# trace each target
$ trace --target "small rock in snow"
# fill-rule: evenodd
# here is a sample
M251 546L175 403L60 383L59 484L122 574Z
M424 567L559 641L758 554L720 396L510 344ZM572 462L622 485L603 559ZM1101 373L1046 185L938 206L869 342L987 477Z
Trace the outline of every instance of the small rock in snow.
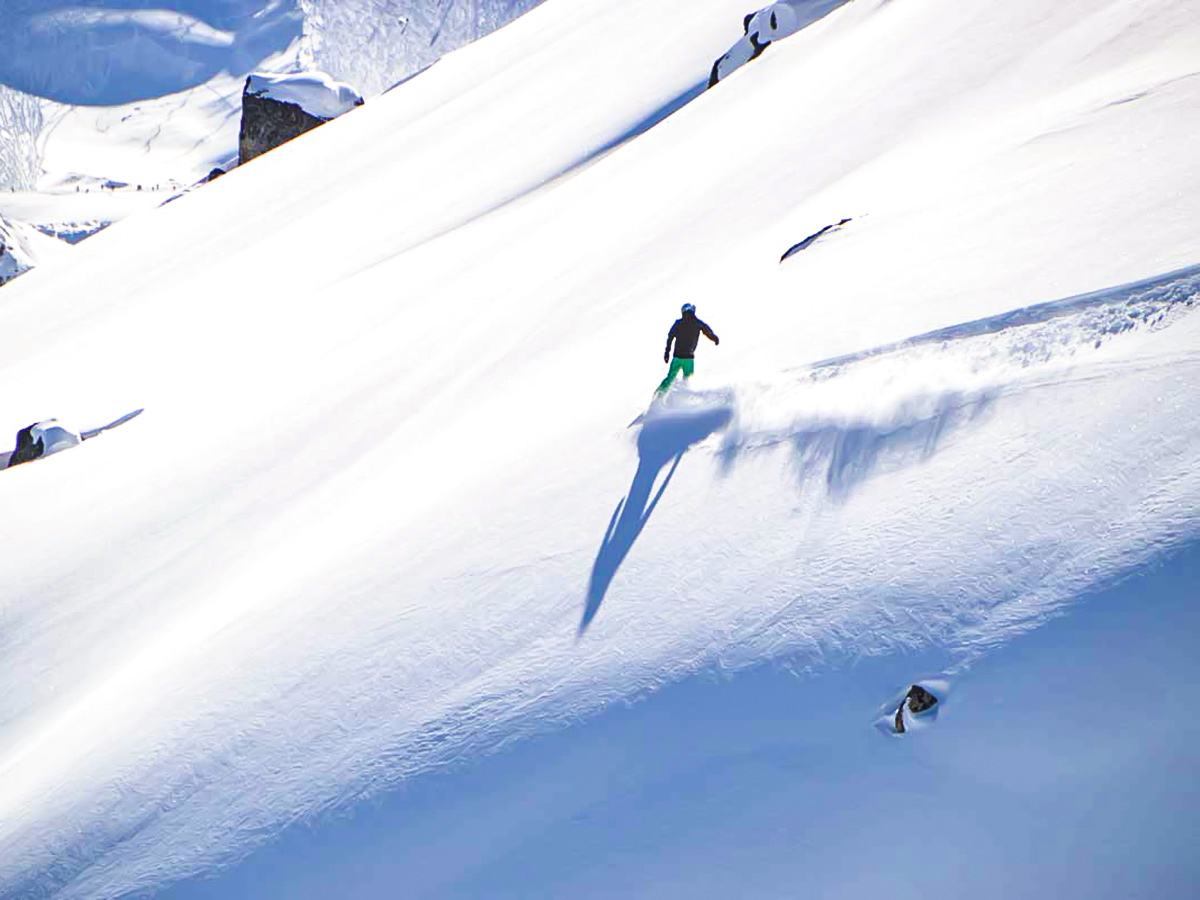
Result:
M905 706L912 715L918 715L931 709L938 703L938 698L925 688L914 684L910 688L904 699L896 711L894 720L896 733L905 734L904 714Z

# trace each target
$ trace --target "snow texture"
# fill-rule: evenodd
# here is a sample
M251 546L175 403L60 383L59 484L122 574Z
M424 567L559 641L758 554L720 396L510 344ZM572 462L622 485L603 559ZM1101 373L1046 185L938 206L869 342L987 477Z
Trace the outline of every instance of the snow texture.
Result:
M305 26L303 56L306 66L329 72L337 78L351 83L369 97L428 67L445 54L498 29L537 6L540 0L300 0Z
M0 191L32 190L36 184L40 171L40 154L37 141L43 126L43 115L41 105L36 98L0 85Z

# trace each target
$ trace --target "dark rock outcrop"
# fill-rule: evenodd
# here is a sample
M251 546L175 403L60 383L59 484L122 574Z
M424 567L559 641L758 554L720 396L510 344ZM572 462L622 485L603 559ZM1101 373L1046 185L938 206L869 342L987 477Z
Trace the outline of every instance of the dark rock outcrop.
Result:
M915 714L919 714L930 709L938 703L937 697L927 690L919 685L913 685L910 690L906 698L910 711Z
M931 709L938 703L938 698L925 688L914 684L910 688L904 699L896 710L894 723L896 732L900 734L905 733L904 712L906 705L912 715L918 715Z
M35 439L32 432L38 423L34 424L18 430L16 441L16 448L9 457L6 467L10 467L39 458L44 452L44 442L40 435Z
M250 160L324 123L329 120L308 113L297 104L279 101L244 90L242 101L242 115L239 139L239 164L244 164Z
M853 220L850 218L843 218L839 222L825 226L818 231L808 236L803 240L791 246L780 258L781 263L802 250L806 249L824 235L840 228Z
M23 428L17 434L15 450L9 454L4 468L8 468L46 456L79 444L83 438L79 433L61 423L56 419L48 419Z
M287 75L274 75L267 73L254 73L247 77L242 96L242 115L239 138L239 165L244 163L314 128L363 103L361 95L349 85L334 81L319 71Z

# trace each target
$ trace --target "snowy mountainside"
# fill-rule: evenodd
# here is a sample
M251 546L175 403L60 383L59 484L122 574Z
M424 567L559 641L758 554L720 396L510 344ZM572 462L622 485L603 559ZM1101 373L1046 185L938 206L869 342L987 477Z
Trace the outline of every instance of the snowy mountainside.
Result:
M501 26L536 5L538 0L348 0L179 0L135 9L116 0L88 0L67 6L31 0L5 0L3 14L7 25L0 37L0 82L20 91L71 105L115 106L177 93L202 85L222 73L243 76L272 58L288 53L307 68L318 67L372 95L435 61L439 56Z
M304 59L313 66L352 83L368 97L381 92L407 76L427 67L446 53L490 33L538 5L541 0L355 0L299 0L305 16Z
M23 223L10 221L0 215L0 286L37 265L44 259L52 259L63 254L66 249L61 242L43 234L36 229Z
M1194 578L1200 521L1198 177L1192 150L1200 104L1190 3L852 0L703 93L695 92L745 9L724 0L552 1L396 89L160 210L128 220L73 249L72 266L34 271L8 286L0 306L0 428L55 415L86 428L145 406L143 415L81 447L0 473L6 516L0 532L0 893L29 897L394 895L398 884L425 896L786 896L810 882L826 895L999 896L1052 884L1085 883L1095 896L1186 895L1197 880L1186 811L1194 804ZM695 302L722 342L701 347L694 381L632 430L661 375L662 340L682 301ZM947 682L945 709L931 727L894 740L873 729L881 704L918 678ZM780 264L787 247L848 215L853 221Z
M321 68L374 94L431 64L445 53L495 29L536 5L536 0L401 0L324 3L314 0L188 0L142 9L108 0L58 7L25 0L8 0L0 14L7 24L0 34L0 189L21 193L0 195L0 213L52 233L86 235L137 210L158 204L217 169L236 165L241 92L246 74L256 70L279 73ZM139 197L102 195L98 186L111 181L142 187L151 193Z
M0 81L19 90L70 105L114 106L171 94L203 84L223 71L236 74L256 67L260 61L284 51L303 34L303 16L295 2L262 3L258 0L185 0L157 8L134 8L109 0L90 0L70 6L20 0L9 0L4 34L0 41Z

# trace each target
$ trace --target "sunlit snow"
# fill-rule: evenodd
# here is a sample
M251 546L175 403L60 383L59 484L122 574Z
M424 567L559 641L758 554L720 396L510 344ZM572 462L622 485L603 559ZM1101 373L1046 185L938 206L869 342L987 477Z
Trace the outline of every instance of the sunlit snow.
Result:
M853 0L814 20L704 91L712 65L741 37L746 7L727 0L550 0L394 89L166 206L134 214L0 289L0 437L54 416L84 429L122 422L69 450L0 472L0 895L18 897L787 897L1188 896L1196 890L1196 585L1200 583L1200 166L1200 23L1191 0ZM651 409L667 329L686 301L722 336L698 348L695 376ZM936 715L913 716L904 735L880 733L913 683L941 693ZM789 247L849 218L782 262Z

